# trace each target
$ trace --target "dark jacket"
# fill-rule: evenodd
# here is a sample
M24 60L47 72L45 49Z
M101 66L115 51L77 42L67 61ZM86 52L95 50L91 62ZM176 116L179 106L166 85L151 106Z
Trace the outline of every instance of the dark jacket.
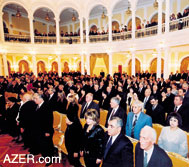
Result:
M104 160L103 161L102 167L133 167L133 146L131 142L125 135L121 134L119 134L119 135L111 146Z
M84 130L84 138L82 146L82 150L84 151L84 155L87 154L89 154L89 157L98 159L102 159L103 155L104 145L104 135L105 135L104 131L100 125L94 125L90 131L88 133L87 130L88 126L89 125L85 124L84 128L83 132Z

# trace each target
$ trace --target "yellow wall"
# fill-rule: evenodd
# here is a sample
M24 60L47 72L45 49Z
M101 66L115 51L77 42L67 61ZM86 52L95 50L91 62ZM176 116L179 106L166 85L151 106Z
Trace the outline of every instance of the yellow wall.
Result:
M56 35L56 27L51 25L49 27L49 32L55 32Z
M28 18L20 17L22 18L12 17L12 21L13 29L18 29L26 31L30 31L29 28L29 19Z
M39 31L37 32L43 33L43 32L47 33L47 25L43 23L36 21L34 23L34 31L36 29Z
M96 28L100 28L98 26L98 19L93 19L89 20L89 26L93 24L94 24L98 27Z
M3 19L7 25L5 26L9 27L9 20L8 13L6 12L4 12L3 17Z

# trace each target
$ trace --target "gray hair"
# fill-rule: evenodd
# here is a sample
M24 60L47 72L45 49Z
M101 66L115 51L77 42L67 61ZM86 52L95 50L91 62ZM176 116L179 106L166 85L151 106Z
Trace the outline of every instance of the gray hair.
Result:
M133 101L132 106L135 105L141 108L142 110L144 106L144 104L139 100L135 100L137 101Z
M156 142L157 136L155 129L154 129L151 127L147 125L143 127L141 131L144 130L148 131L150 134L150 136L153 142Z
M118 127L122 127L123 126L123 122L121 118L117 117L110 117L112 118L108 121L111 121L116 120L116 126Z
M119 105L120 103L120 101L118 97L113 97L110 99Z

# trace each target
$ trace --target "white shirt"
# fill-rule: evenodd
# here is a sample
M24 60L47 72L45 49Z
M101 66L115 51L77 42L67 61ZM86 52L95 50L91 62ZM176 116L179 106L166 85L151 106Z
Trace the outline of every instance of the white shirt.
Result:
M38 108L42 107L41 106L44 102L44 100L42 103L38 105Z
M145 157L145 152L147 152L147 164L149 162L152 155L154 149L154 145L153 144L152 148L147 151L144 150L144 155Z
M182 105L182 104L178 106L176 106L175 105L175 109L177 107L177 111L176 111L177 113L179 109Z
M117 138L119 134L118 134L114 136L112 136L112 145L116 139Z

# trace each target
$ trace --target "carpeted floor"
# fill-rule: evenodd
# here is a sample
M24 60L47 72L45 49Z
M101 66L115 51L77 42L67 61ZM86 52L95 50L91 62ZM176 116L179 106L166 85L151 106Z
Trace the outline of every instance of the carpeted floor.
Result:
M29 152L28 151L23 149L23 144L17 144L14 142L12 142L12 137L8 135L0 135L0 167L44 167L45 165L45 163L41 164L38 162L40 155L35 156L33 161L38 163L33 163L32 160L28 160L26 159L24 154L29 154ZM54 163L49 167L70 167L69 163L65 157L64 160L64 161L60 163ZM18 155L22 158L17 157L14 162L16 163L9 163ZM26 162L29 161L28 163ZM24 163L21 163L22 162Z

